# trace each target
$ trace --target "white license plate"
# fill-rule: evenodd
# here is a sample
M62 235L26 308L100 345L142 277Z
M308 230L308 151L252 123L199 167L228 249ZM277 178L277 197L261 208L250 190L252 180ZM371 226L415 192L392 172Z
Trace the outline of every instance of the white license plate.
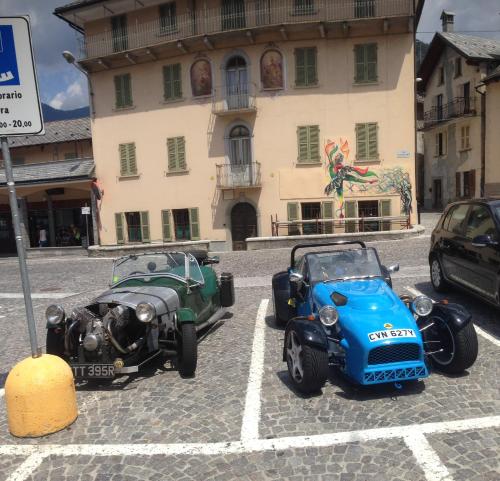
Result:
M113 364L72 364L71 367L73 371L73 374L76 379L106 379L113 378L115 374Z
M388 339L399 338L415 338L416 336L414 329L392 329L390 330L378 331L372 332L368 334L369 341L372 342Z

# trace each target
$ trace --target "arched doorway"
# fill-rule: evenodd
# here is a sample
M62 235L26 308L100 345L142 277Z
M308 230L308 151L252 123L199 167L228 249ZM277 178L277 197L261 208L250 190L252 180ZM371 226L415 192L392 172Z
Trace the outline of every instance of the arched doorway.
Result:
M228 109L232 110L248 108L248 86L247 63L245 59L240 55L236 55L229 59L226 65L226 98Z
M233 250L246 250L246 244L245 239L249 237L253 237L257 236L257 216L255 208L251 204L244 202L235 205L231 211L231 229Z

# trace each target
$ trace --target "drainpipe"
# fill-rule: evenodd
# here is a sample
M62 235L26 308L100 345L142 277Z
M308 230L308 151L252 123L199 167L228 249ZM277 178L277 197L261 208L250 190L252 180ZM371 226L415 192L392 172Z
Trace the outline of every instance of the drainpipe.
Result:
M480 197L483 198L485 193L485 160L486 156L485 152L486 142L486 91L482 92L478 89L485 86L482 82L475 87L476 92L481 95L481 159L480 166L481 164L480 181Z

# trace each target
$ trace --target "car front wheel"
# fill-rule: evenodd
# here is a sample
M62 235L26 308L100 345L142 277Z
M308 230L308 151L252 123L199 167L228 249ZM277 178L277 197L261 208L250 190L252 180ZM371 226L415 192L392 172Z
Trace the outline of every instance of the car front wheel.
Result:
M181 325L181 330L178 348L178 363L179 371L182 377L194 377L197 365L197 340L196 329L193 323L186 323Z
M65 357L64 353L65 349L64 342L64 335L56 329L47 329L46 340L46 353L48 354L55 355L59 357L63 358Z
M443 271L440 262L437 257L433 257L431 261L430 268L430 276L432 285L435 291L439 292L443 292L447 290L448 285L443 275Z
M328 373L328 354L322 350L302 344L299 336L296 331L290 330L287 335L286 340L286 357L289 374L293 383L297 390L305 394L310 394L320 391L326 381Z

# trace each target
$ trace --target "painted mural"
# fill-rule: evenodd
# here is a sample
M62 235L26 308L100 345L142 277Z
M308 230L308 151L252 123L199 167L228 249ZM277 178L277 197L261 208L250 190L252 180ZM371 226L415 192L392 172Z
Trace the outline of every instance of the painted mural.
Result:
M328 139L325 145L327 168L330 180L324 190L325 195L336 195L338 202L336 213L336 218L344 218L344 195L346 191L353 193L358 193L370 192L374 194L399 194L403 213L408 216L412 211L412 188L409 173L399 166L391 169L381 169L378 173L368 167L364 168L354 166L348 163L350 151L348 141L341 138L339 143Z
M276 50L268 50L262 55L261 62L261 75L262 87L265 89L276 89L283 88L283 65L282 54Z
M194 97L200 96L204 96L211 95L212 91L212 78L211 67L210 62L206 59L199 59L192 64L190 73L191 79L192 93Z

